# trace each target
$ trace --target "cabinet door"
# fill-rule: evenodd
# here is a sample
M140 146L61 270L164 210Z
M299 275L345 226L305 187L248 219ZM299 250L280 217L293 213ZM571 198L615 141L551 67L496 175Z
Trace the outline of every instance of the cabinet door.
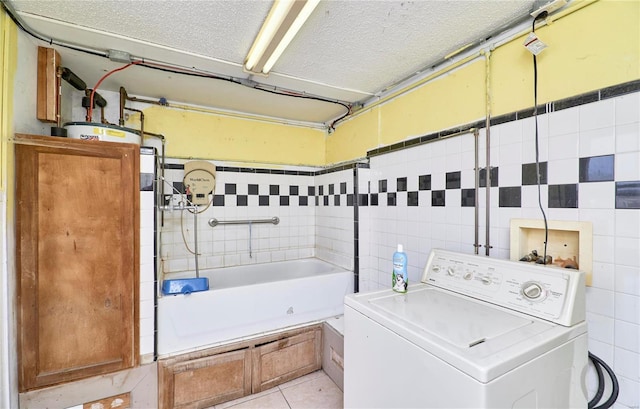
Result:
M219 403L242 397L251 393L251 363L249 350L244 349L181 362L180 358L166 361L159 363L159 399L160 407L166 409L173 408L180 409L209 407Z
M314 371L321 368L321 329L316 329L304 333L261 345L253 350L252 387L252 392L257 393Z
M24 391L132 367L137 363L138 316L139 170L139 148L134 145L83 141L18 135L16 147L16 230L18 314L19 390Z

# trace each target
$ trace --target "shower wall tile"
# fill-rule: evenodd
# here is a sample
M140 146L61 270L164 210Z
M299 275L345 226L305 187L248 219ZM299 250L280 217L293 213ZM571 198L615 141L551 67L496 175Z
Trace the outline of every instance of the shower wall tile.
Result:
M201 212L197 215L198 229L198 251L201 255L198 261L200 269L216 268L244 264L250 264L315 256L315 185L313 169L275 169L233 168L217 165L217 186L211 207L200 206ZM192 253L194 245L194 219L192 213L175 211L165 213L162 229L161 251L164 273L168 274L195 271L195 258ZM213 228L208 225L208 220L213 217L221 221L230 220L267 219L278 217L280 221L279 225L265 224L219 225ZM165 177L172 185L179 185L184 173L179 166L185 161L175 159L170 161L175 169L165 170ZM172 205L186 200L177 193L170 196Z
M627 152L614 155L616 164L615 169L615 181L636 181L640 180L640 151L635 152Z
M579 172L578 157L555 160L549 160L547 167L547 184L564 184L577 183L579 179Z
M587 130L581 130L579 138L579 156L583 157L615 153L615 145L616 135L614 126L610 126L610 127L585 131Z
M315 190L321 199L320 205L315 207L315 253L317 257L350 270L354 269L354 191L354 169L348 169L315 176ZM392 185L396 185L394 178Z
M637 122L629 124L619 125L615 127L615 153L636 152L640 149L640 139L636 137L640 132L640 122Z
M616 103L614 99L605 100L582 105L578 108L579 114L579 128L581 132L596 129L606 128L614 126L616 117L615 113Z
M640 96L638 91L596 102L599 93L567 103L547 104L548 112L537 117L541 179L541 202L549 220L590 221L593 227L593 281L587 292L589 348L617 370L621 388L619 401L622 405L637 407L640 403L640 383L634 368L640 357L637 347L640 321L640 238ZM388 288L389 261L397 243L404 244L409 257L410 283L417 281L431 248L440 247L472 253L474 249L474 139L472 133L443 140L435 139L425 144L372 156L369 171L371 193L378 194L378 206L373 205L373 195L369 195L369 206L360 221L369 236L366 256L360 258L366 267L366 289ZM513 217L541 219L536 172L535 118L525 115L525 119L503 122L491 128L491 162L492 182L490 210L490 232L491 258L509 258L510 242L508 227ZM486 222L486 159L484 129L479 129L480 188L478 192L480 245L484 253ZM418 192L418 202L407 200L392 186L397 179L407 177L407 192ZM451 175L460 172L460 185L454 187ZM381 179L391 181L383 193L379 189ZM388 205L387 193L396 194L395 205ZM450 159L457 163L460 157L460 167L451 166ZM518 190L521 196L519 205L516 201ZM409 163L422 157L422 163Z
M611 209L615 207L615 182L598 182L596 183L580 183L579 186L579 203L581 209Z

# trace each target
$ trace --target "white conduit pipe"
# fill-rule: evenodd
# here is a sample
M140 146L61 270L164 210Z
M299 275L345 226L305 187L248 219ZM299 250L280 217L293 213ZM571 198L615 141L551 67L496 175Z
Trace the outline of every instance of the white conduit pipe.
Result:
M486 135L486 168L486 218L485 255L489 257L491 248L490 241L490 223L491 185L490 138L491 103L491 68L490 64L491 51L487 50L483 54L485 58L485 85Z

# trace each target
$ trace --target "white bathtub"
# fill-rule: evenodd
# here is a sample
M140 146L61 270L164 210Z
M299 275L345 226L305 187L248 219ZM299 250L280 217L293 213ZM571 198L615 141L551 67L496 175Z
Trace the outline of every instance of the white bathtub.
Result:
M163 357L208 347L277 330L342 314L344 295L353 292L353 273L315 258L217 269L199 272L201 277L208 277L210 290L186 295L170 295L158 298L158 354Z

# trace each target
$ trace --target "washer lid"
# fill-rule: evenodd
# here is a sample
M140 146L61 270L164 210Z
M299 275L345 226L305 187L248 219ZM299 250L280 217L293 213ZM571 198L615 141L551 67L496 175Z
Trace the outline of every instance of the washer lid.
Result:
M461 348L472 347L488 340L494 339L504 334L532 324L532 319L514 315L491 306L473 302L432 288L431 291L423 291L415 293L399 294L390 294L369 300L371 306L388 314L396 319L418 327L431 334Z
M434 356L481 382L486 383L586 333L586 326L584 322L571 327L566 327L518 312L426 284L417 284L410 287L407 293L397 293L389 289L370 293L350 294L345 297L345 305L393 332ZM345 337L349 337L350 323L345 318Z

